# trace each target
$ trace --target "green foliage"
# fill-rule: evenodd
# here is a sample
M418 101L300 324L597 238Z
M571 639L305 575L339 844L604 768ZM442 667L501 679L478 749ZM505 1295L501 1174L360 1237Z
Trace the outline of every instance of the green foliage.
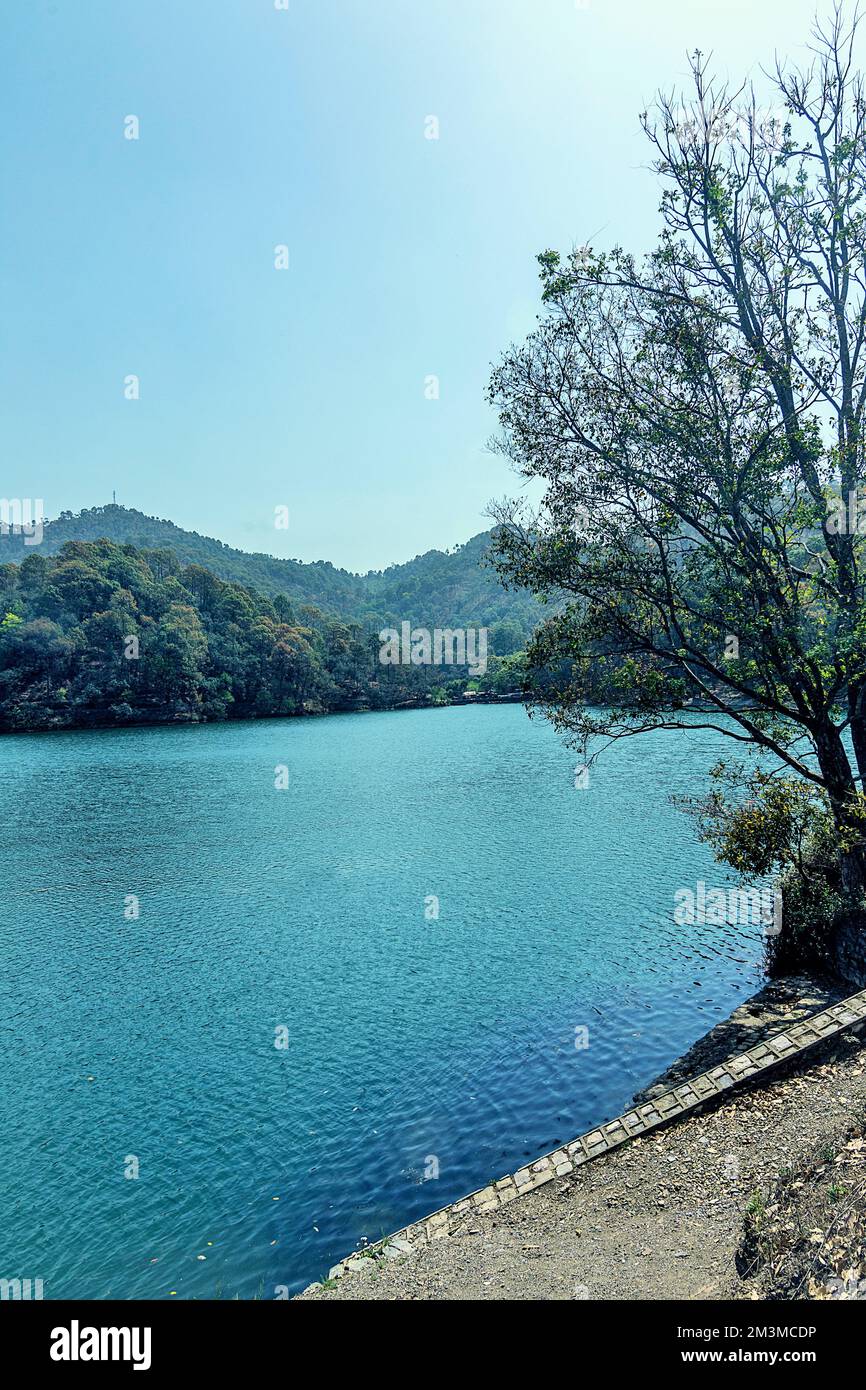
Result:
M132 509L113 504L76 513L66 512L46 524L38 555L26 548L21 534L0 535L0 560L19 561L33 583L49 557L63 550L71 563L80 557L77 545L104 539L150 552L148 562L153 578L160 582L185 570L185 586L196 588L203 608L209 605L208 591L217 577L280 601L311 605L325 613L372 628L407 620L432 628L438 626L489 627L493 651L502 656L521 648L538 620L537 602L523 592L507 591L484 561L492 538L486 532L449 551L432 550L404 564L358 576L326 562L308 563L261 554L250 554ZM118 560L111 579L125 585L132 582L131 572L124 578L129 560ZM61 587L74 598L75 568L61 578ZM79 601L85 606L91 596L82 590Z
M825 790L798 778L773 775L761 769L748 772L740 765L718 764L711 770L715 785L707 797L683 799L697 816L701 838L711 845L716 855L743 876L777 875L791 871L810 881L819 877L835 886L839 885L835 849L837 840L832 811Z
M696 815L700 837L711 846L717 858L733 867L744 879L773 876L781 889L783 935L766 938L766 963L771 974L783 974L802 969L832 969L829 946L835 928L845 910L839 859L840 839L826 792L806 781L720 763L711 771L715 784L708 796L677 799ZM861 815L865 802L858 797Z
M464 691L466 674L444 682L442 667L381 666L378 634L356 623L335 618L308 604L296 606L285 594L269 597L234 582L225 582L197 563L184 567L172 553L161 548L151 551L102 539L67 542L56 556L29 555L20 566L6 564L0 570L5 614L0 623L0 730L26 730L79 725L187 719L219 719L445 703ZM518 674L519 656L499 657L490 682L510 685Z

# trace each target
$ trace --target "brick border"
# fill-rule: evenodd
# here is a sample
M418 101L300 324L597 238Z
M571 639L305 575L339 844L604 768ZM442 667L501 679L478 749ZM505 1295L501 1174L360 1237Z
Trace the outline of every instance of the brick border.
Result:
M743 1082L763 1076L778 1066L857 1025L866 1024L866 989L789 1027L751 1049L707 1070L581 1135L568 1144L404 1228L380 1242L343 1260L329 1271L329 1280L354 1272L371 1271L375 1260L400 1258L437 1239L447 1236L466 1213L488 1214L560 1176L566 1176L584 1164L693 1111Z

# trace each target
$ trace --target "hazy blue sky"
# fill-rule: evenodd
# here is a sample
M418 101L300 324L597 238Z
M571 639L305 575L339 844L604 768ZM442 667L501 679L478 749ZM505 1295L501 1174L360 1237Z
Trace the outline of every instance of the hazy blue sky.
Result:
M722 71L757 73L777 47L794 54L806 38L815 4L794 0L588 0L290 0L287 13L268 0L4 0L0 95L5 163L2 391L4 496L44 498L46 514L117 500L242 547L366 570L464 540L486 527L485 504L517 486L507 467L484 448L495 423L482 397L491 360L532 326L537 303L535 254L547 246L621 242L641 251L654 236L658 195L636 118L656 87L678 82L692 47L715 51ZM290 507L289 532L273 530L276 505ZM140 377L140 400L123 398L127 374ZM290 269L274 270L276 244L289 246ZM439 376L440 399L425 400L425 377ZM139 117L140 139L124 139L126 116ZM439 141L425 139L425 117L440 121Z

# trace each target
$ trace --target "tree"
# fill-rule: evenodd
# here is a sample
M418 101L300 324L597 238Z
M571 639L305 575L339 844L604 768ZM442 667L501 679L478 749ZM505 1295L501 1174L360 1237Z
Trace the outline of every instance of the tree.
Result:
M156 696L173 700L196 701L207 657L207 645L196 610L186 605L172 603L161 618L154 633L147 641L143 653L147 680Z
M752 88L731 89L714 81L701 54L692 56L690 93L661 96L642 120L663 186L660 242L646 258L583 247L565 257L549 250L539 257L546 315L526 342L505 354L488 388L503 429L497 446L525 477L543 480L546 493L536 514L508 501L497 506L496 563L504 579L565 603L544 626L532 649L534 662L549 671L567 656L567 674L550 682L542 704L579 745L598 734L614 739L660 729L710 727L770 756L780 771L808 783L836 826L843 891L861 902L866 884L862 783L866 772L866 615L863 602L863 536L856 525L856 505L864 477L863 425L866 391L866 98L852 55L855 26L837 9L828 27L816 29L812 65L805 71L778 66L767 77L778 109L768 120ZM590 707L585 697L587 668L604 656L610 712Z
M23 623L13 614L7 614L0 626L0 669L11 668L30 674L44 681L50 695L54 679L65 673L73 651L72 643L64 635L58 625L42 617Z
M515 619L507 619L493 624L490 633L490 644L493 653L498 656L506 656L522 650L525 645L525 634L520 624Z

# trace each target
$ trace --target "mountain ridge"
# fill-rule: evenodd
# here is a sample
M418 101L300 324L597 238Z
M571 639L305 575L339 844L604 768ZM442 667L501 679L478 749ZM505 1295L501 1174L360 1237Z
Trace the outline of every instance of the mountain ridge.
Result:
M515 637L526 638L540 618L537 602L526 593L506 591L484 560L492 532L482 532L450 550L433 549L397 565L359 575L325 560L307 562L242 550L134 509L112 503L75 512L66 511L43 524L43 536L39 546L25 545L25 536L14 530L0 536L0 563L18 563L30 553L55 554L68 542L104 539L145 549L170 549L184 564L199 564L224 580L252 587L270 598L282 593L294 600L364 624L408 620L430 626L515 624Z

